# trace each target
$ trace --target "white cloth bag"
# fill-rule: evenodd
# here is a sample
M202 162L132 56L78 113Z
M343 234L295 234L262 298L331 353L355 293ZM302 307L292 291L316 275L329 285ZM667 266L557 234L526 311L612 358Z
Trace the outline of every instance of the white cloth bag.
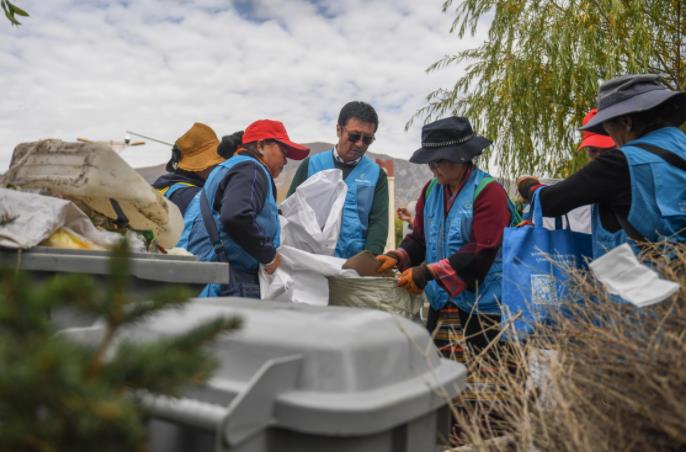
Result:
M342 172L337 169L331 169L318 172L301 184L292 195L281 204L281 244L316 254L331 256L334 254L340 230L342 211L347 191L347 186L342 177Z

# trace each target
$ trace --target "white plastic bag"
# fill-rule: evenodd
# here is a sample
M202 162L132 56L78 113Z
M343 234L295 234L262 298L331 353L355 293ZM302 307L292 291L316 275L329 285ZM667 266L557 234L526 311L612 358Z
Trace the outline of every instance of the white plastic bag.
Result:
M70 201L54 197L32 193L0 188L0 247L12 249L29 249L38 245L62 227L75 235L105 249L118 242L122 237L118 234L97 229L86 215L74 204Z
M342 173L338 168L319 172L309 178L298 187L295 192L281 204L281 244L316 254L331 256L334 254L341 224L341 215L347 192L347 187L342 177Z
M267 300L286 301L291 301L293 296L293 280L288 273L281 268L277 268L272 274L268 274L264 269L264 265L260 265L258 273L260 288L261 299Z
M268 275L260 268L259 274L261 294L262 299L269 300L287 301L322 306L328 305L329 293L328 276L358 276L354 270L342 269L345 259L315 254L287 246L282 246L277 250L281 255L281 264L274 274Z
M663 279L652 269L640 263L633 250L628 244L624 243L591 262L589 266L595 276L611 294L619 295L625 300L639 307L649 306L671 297L680 287L678 283Z

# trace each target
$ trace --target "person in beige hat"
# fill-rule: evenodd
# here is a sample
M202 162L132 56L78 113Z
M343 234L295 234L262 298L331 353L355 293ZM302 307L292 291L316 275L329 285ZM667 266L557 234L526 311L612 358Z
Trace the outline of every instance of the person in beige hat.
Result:
M217 153L217 148L220 142L215 132L205 124L197 122L177 140L172 149L172 156L166 167L167 173L158 178L152 185L167 198L179 207L183 215L190 202L197 192L202 188L207 177L213 168L225 159Z

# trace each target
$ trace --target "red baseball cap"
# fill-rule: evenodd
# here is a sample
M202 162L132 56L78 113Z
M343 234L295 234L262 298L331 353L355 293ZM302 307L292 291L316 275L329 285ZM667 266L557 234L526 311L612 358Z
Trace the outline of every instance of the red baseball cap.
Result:
M269 139L277 141L288 147L287 157L293 160L301 160L308 156L310 150L308 147L292 142L289 138L286 129L282 122L274 120L262 119L254 122L245 129L242 139L242 143L245 144L261 140L265 140Z
M577 149L582 149L588 147L593 147L601 149L612 149L618 147L611 137L606 135L602 135L588 131L582 131L582 140ZM588 112L582 121L582 126L587 124L597 113L597 109L594 108Z

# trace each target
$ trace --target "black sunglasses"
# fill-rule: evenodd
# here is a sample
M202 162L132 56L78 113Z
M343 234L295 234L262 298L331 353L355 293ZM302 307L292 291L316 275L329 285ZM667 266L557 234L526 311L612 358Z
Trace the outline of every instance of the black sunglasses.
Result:
M368 135L356 132L348 132L348 130L344 128L348 138L348 142L355 143L361 139L365 145L370 145L375 139L374 135Z

